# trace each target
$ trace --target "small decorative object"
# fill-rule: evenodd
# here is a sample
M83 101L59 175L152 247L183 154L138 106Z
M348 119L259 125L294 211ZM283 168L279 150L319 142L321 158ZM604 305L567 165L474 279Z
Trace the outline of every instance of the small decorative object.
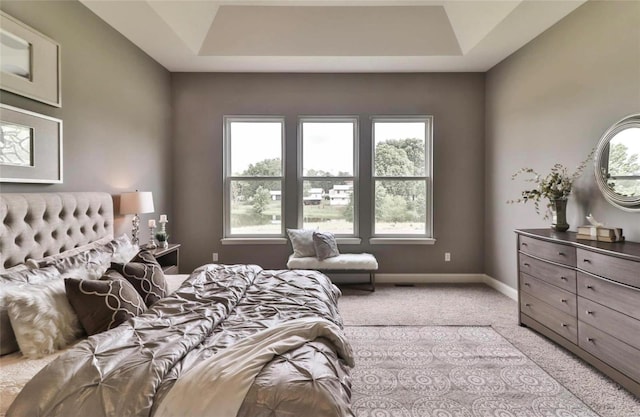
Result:
M540 200L544 198L548 200L546 205L547 209L544 218L547 219L551 217L552 221L551 229L563 232L569 230L569 225L566 219L566 211L567 201L572 189L574 181L582 175L587 163L593 155L593 150L586 159L579 165L574 173L570 175L566 167L561 164L555 164L548 175L543 177L531 168L523 168L512 175L513 180L521 174L529 174L533 176L524 181L536 183L535 188L521 192L522 197L516 200L510 200L506 203L525 203L533 200L536 211L540 215Z
M60 44L3 12L0 13L0 89L7 91L57 107L61 107L60 78Z
M604 225L604 224L596 220L591 213L586 217L586 218L590 224L590 225L596 227L594 228L603 227Z
M149 243L144 247L147 249L156 249L157 245L155 241L155 235L156 223L155 219L151 219L148 221L149 233Z
M609 242L621 242L625 240L622 229L620 228L611 228L605 227L603 223L598 222L590 213L586 218L590 224L585 226L578 226L576 239Z
M162 214L159 221L160 225L160 229L155 235L155 236L159 243L162 248L167 248L168 246L168 238L169 236L166 230L166 223L168 223L167 217L166 214Z
M132 222L132 240L133 244L138 245L139 243L139 237L138 239L140 221L139 216L140 213L150 213L154 212L153 198L151 192L141 192L138 191L134 192L122 193L120 203L120 214L134 214Z
M62 156L62 120L6 105L0 103L0 182L37 183L63 183Z

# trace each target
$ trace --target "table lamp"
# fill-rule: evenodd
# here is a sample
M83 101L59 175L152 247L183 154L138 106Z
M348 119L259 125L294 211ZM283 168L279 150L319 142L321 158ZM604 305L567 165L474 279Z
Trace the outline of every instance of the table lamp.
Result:
M138 191L134 192L129 192L121 194L120 205L120 214L134 214L132 222L132 242L137 245L139 244L139 240L138 236L140 219L139 218L139 213L150 213L154 212L154 208L152 192L141 192Z

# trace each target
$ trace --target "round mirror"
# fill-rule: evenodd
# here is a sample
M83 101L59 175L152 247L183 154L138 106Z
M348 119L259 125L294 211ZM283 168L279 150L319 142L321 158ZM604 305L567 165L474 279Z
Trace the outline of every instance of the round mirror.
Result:
M598 186L606 199L612 204L622 209L632 211L640 211L640 114L628 116L616 123L604 133L597 147L595 155L595 175Z

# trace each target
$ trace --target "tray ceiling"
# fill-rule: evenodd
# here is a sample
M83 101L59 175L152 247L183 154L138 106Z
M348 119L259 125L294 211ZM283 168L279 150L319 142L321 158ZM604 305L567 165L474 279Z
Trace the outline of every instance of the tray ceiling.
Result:
M585 0L512 0L378 1L364 0L340 1L332 0L316 1L294 0L285 1L129 0L80 0L87 7L170 71L264 72L413 72L450 71L486 71L547 29L582 4Z

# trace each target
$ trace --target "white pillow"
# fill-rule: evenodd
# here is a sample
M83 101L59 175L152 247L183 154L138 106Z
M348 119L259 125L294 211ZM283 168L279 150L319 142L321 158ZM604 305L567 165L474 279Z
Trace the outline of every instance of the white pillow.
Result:
M113 254L111 262L122 263L128 263L140 250L139 246L132 243L128 235L124 234L113 240L106 246L111 248Z
M0 289L0 298L4 298L13 330L22 354L29 358L38 358L70 345L84 333L77 317L66 297L64 279L57 279L45 283L33 285L3 285Z
M298 258L303 257L315 257L316 255L313 239L314 230L308 229L287 229L287 233L292 244L293 249L294 253L293 256Z

